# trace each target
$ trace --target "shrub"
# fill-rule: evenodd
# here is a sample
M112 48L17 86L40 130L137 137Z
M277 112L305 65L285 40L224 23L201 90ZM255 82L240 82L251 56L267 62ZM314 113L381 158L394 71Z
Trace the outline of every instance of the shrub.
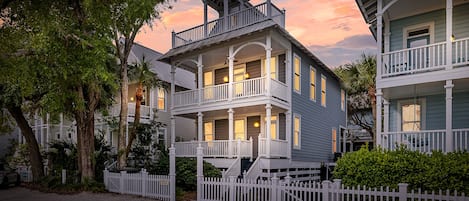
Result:
M427 154L408 150L402 147L394 151L387 151L380 149L375 149L370 151L365 147L358 150L360 151L345 154L342 158L337 161L337 166L333 172L334 178L342 179L343 185L350 186L364 185L368 187L373 187L388 186L392 188L397 188L398 183L408 183L410 189L415 189L419 188L430 191L432 190L447 189L461 191L469 193L469 152L457 152L445 154L438 152L434 152L431 154Z

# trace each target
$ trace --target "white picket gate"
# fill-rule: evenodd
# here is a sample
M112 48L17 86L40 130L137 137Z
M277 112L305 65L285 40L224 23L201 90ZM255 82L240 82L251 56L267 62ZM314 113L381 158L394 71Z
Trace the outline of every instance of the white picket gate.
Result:
M170 200L170 177L166 175L149 175L144 168L140 173L127 173L126 171L122 171L119 173L114 173L104 170L104 182L105 186L108 191L117 193L138 195L144 197L158 198L160 200Z
M334 180L334 182L326 181L321 183L317 182L291 182L288 175L285 180L280 181L275 175L271 180L259 180L239 179L234 177L226 178L203 178L199 185L200 201L216 201L220 200L227 201L257 201L259 200L270 201L356 201L365 200L372 201L405 201L409 200L414 201L468 201L469 197L466 197L464 193L450 192L449 190L436 192L408 191L407 184L399 184L397 191L388 187L374 188L370 188L363 186L354 187L352 188L343 186L340 180Z

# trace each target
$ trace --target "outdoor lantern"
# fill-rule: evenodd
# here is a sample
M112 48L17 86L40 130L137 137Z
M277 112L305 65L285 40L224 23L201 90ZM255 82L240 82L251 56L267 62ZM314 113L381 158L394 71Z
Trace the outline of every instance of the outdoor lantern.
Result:
M258 128L260 126L259 122L256 121L256 123L255 121L253 126L256 128Z
M130 97L130 101L133 102L134 101L134 97L132 97L134 96Z
M248 73L245 74L245 79L249 79L250 78L250 74Z
M225 83L229 81L228 76L224 76L223 79L223 80Z

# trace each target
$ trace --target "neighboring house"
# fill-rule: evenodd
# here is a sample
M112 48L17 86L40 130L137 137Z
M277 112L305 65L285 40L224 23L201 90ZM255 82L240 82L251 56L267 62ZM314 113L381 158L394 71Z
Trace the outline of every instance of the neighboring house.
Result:
M404 144L410 149L425 152L440 150L447 152L469 149L469 2L460 0L415 0L411 1L397 0L355 0L378 43L376 84L377 90L377 143L385 148L394 149L397 144Z
M12 141L12 140L16 142L18 141L19 128L14 128L11 133L4 133L0 134L0 163L4 160L6 160L6 154L8 154L8 152L11 146L13 146Z
M157 117L156 121L167 125L159 129L154 135L154 141L158 143L163 143L167 146L169 145L170 117L171 117L169 88L154 88L144 90L144 100L141 106L141 124L149 124L155 115ZM65 140L67 141L76 142L76 127L73 119L69 119L60 114L53 118L48 114L41 116L36 116L29 121L40 145L47 149L49 143L53 141ZM156 60L163 55L156 51L135 43L129 55L128 63L131 64L141 63L144 56L146 61L150 63L151 67L151 71L157 74L158 78L167 83L163 85L169 86L171 66L165 63ZM114 120L116 127L119 118L120 106L120 99L118 94L115 99L118 102L109 109L109 115L105 116L97 113L95 123L95 134L102 133L105 139L113 148L117 148L118 142L118 133L110 127L109 122ZM181 117L174 118L179 124L175 131L181 138L186 139L193 136L195 132L195 123L193 120ZM177 90L186 90L195 88L193 81L193 74L185 70L179 69L178 74L174 80ZM129 87L128 120L128 125L134 121L135 113L135 96L137 85L135 82L130 81ZM25 143L21 135L18 142ZM127 127L127 134L130 128Z
M178 69L184 69L195 73L196 89L176 92L173 88L173 107L172 114L197 120L197 141L175 142L176 157L195 157L199 143L204 149L204 160L224 170L224 176L238 176L244 172L248 178L269 178L275 171L281 178L289 172L294 178L308 180L318 178L313 175L318 173L317 167L320 162L331 162L339 146L339 137L346 126L346 95L341 88L341 81L335 74L303 45L285 30L285 11L276 7L270 0L255 6L244 0L206 0L204 4L205 23L172 35L173 46L160 60L170 63L178 76ZM217 11L220 18L207 22L208 6Z

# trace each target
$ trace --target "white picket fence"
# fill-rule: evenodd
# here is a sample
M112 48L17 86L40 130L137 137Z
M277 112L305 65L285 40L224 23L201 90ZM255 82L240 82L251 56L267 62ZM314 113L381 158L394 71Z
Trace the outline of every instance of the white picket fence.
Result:
M285 180L280 180L275 176L270 180L255 180L239 179L235 177L225 178L203 178L199 186L199 201L216 201L220 200L233 201L257 201L259 200L270 201L356 201L365 200L372 201L405 201L409 200L414 201L468 201L469 197L465 197L465 193L451 192L449 190L436 192L409 191L406 184L399 184L397 191L388 187L372 188L361 186L352 188L343 186L340 180L334 180L334 182L326 181L320 182L291 182L288 175Z
M147 171L143 169L140 173L127 173L126 171L122 171L119 173L114 173L104 170L104 182L105 186L108 191L123 194L127 194L138 195L143 197L147 197L156 198L160 200L170 200L170 177L166 175L149 175Z

